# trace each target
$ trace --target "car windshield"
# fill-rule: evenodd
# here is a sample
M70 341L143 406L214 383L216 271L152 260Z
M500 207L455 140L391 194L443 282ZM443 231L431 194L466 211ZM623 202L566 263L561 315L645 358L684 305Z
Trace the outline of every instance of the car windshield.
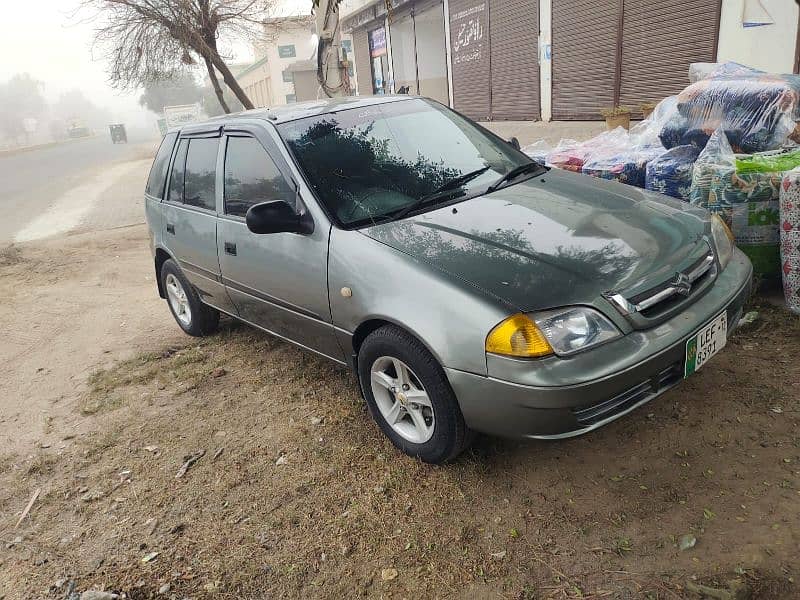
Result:
M343 226L354 227L413 212L417 206L429 208L455 197L460 199L485 192L489 186L514 169L533 162L509 144L487 133L456 113L436 103L421 99L409 99L347 110L291 121L279 126L279 131L321 201Z

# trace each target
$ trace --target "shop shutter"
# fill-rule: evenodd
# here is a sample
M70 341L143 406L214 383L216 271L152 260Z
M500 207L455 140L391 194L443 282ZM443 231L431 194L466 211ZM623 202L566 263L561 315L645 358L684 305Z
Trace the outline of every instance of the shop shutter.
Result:
M496 120L529 120L538 119L540 115L539 100L540 95L538 53L539 11L538 0L508 0L492 3L489 17L491 40L491 119Z
M490 88L491 84L490 41L488 15L490 9L488 0L451 0L449 3L453 92L454 108L475 120L488 120L490 116Z
M361 28L352 32L354 55L354 59L357 81L357 91L360 96L369 96L373 95L371 68L371 62L367 29Z
M613 106L617 39L619 23L618 2L597 2L590 0L554 0L552 4L552 113L555 120L583 120L599 118L599 109Z
M644 102L656 102L666 97L677 93L689 84L688 75L689 64L693 62L714 62L716 54L720 9L720 0L661 0L657 2L641 0L624 0L621 81L619 103L634 110L634 116L640 116L640 104Z

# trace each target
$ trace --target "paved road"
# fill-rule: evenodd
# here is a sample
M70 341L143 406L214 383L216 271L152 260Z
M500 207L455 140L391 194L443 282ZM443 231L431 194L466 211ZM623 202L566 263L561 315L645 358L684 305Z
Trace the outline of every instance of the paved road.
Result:
M122 221L129 221L132 215L118 194L110 195L106 193L124 181L128 199L135 190L141 195L148 166L158 140L131 140L129 144L112 144L107 136L101 135L96 137L69 141L58 145L7 156L0 156L0 246L13 242L27 241L73 230L84 225L98 209L108 216L109 208L121 209ZM111 222L104 225L128 224Z

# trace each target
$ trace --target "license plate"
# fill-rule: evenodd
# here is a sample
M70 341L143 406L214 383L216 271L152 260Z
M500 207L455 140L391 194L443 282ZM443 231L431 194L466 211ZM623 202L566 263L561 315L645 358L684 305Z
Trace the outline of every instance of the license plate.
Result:
M723 312L706 325L693 337L687 341L685 355L685 378L701 368L705 364L726 345L727 337L727 313Z

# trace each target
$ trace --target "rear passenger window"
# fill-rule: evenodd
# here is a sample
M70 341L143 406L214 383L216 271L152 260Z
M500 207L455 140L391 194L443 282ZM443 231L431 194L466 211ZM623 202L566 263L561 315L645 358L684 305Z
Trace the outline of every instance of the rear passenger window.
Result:
M185 165L186 159L186 154L188 146L188 140L182 139L179 143L178 149L173 164L169 186L168 201L183 203Z
M185 204L214 211L216 207L215 196L215 175L219 138L196 138L190 140L186 159L184 200Z
M149 176L146 188L146 193L151 196L161 199L163 196L169 163L169 161L177 134L171 132L164 137L154 160Z
M224 186L225 210L226 214L244 217L251 205L273 200L284 200L295 208L295 193L288 184L267 152L255 138L247 137L229 137L226 150Z

